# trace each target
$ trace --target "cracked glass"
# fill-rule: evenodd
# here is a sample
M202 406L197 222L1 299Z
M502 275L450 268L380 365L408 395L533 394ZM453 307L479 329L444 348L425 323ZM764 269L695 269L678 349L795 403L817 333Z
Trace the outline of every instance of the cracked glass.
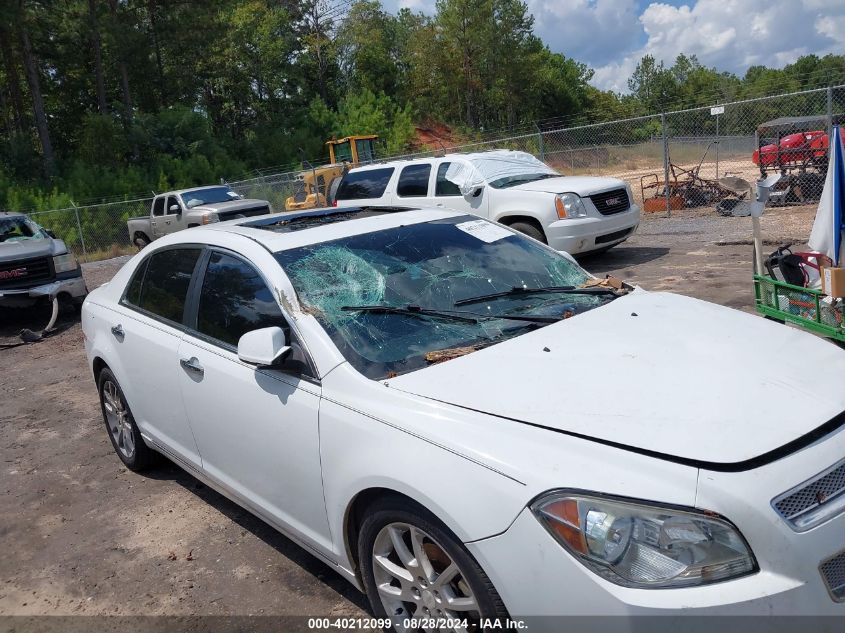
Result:
M374 379L388 378L459 356L599 306L608 301L608 296L548 293L517 294L456 306L457 301L518 288L581 287L592 277L566 257L510 229L468 215L401 226L277 252L276 257L291 280L303 309L315 316L348 361L364 375ZM510 320L503 315L514 316L525 320Z

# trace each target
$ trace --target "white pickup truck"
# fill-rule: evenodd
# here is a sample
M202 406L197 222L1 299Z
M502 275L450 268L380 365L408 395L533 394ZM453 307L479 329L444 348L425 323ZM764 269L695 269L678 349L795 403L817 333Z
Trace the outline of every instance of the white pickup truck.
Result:
M130 239L140 250L159 237L187 228L228 220L267 214L272 212L269 201L254 199L244 199L227 185L218 185L167 192L156 195L152 202L149 215L130 218L127 223Z
M615 178L563 175L526 152L506 150L464 154L456 153L438 157L385 162L354 168L343 177L334 202L335 206L382 206L401 207L432 206L461 211L500 222L570 255L606 250L628 239L636 230L640 221L640 208L634 201L630 188L624 181Z

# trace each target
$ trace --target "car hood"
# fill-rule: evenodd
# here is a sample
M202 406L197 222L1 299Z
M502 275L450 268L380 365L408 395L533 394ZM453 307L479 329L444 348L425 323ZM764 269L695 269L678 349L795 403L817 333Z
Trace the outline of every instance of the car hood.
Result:
M625 187L625 183L615 178L579 176L558 176L560 177L547 178L510 187L511 190L532 191L552 193L562 193L573 192L583 196L591 195L591 194Z
M638 291L602 307L459 358L388 380L388 386L438 401L635 450L715 468L724 465L738 465L780 449L830 422L845 410L842 377L845 373L845 354L833 344L803 332L737 311L679 295Z
M268 206L268 202L264 200L252 199L242 199L225 202L206 204L193 207L188 211L208 211L222 213L235 212L233 211L245 210Z
M49 239L32 239L12 242L0 242L0 262L7 262L54 255L66 250L61 241Z

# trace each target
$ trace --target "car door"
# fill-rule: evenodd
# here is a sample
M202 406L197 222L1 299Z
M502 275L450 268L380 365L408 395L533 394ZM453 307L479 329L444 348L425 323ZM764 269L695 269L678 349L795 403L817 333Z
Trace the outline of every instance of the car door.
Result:
M428 199L431 177L431 162L404 165L399 171L393 203L397 206L425 206Z
M163 230L164 214L164 207L166 199L165 197L156 197L153 202L150 218L150 227L153 238L159 237L164 234L161 231ZM159 223L161 223L161 228L159 228Z
M434 176L434 187L431 205L475 215L485 218L489 217L489 205L490 187L485 185L478 195L464 196L456 184L446 179L446 173L455 161L445 160L438 163Z
M180 229L181 207L178 199L175 195L167 196L163 215L157 220L157 224L154 230L156 238L176 231ZM173 211L174 205L180 211Z
M202 252L202 246L167 248L155 251L136 269L110 326L117 345L122 363L122 373L119 377L140 431L199 469L200 461L196 443L183 406L177 352L183 331L184 311L191 281Z
M238 360L237 341L246 332L265 327L280 326L290 335L290 329L267 283L251 263L230 251L210 250L202 265L203 271L195 289L190 327L179 347L182 393L206 472L267 518L329 548L330 542L322 489L318 431L319 383L310 378L307 364L292 362L301 369L260 369Z

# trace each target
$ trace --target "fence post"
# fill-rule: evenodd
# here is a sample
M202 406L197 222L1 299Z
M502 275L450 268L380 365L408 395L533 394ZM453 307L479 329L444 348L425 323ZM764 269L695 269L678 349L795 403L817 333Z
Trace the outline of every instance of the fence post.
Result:
M827 127L828 139L831 139L832 131L832 116L833 112L832 97L832 86L828 86L826 91L827 103Z
M667 133L665 113L661 113L661 128L663 148L664 180L664 186L666 207L667 217L671 217L670 197L669 170L670 172L669 152L668 137Z
M537 130L538 146L541 161L545 162L544 151L544 139L542 131L538 124L535 122L535 126Z
M79 235L84 258L87 260L87 251L81 225L78 208L76 204L71 200L71 204L74 210L77 227Z

